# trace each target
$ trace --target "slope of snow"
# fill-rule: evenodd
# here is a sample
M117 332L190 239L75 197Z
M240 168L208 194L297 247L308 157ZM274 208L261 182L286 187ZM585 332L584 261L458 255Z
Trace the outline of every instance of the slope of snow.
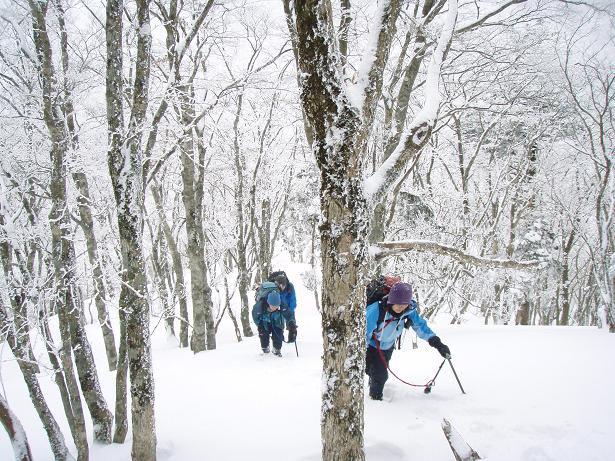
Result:
M365 436L367 460L450 461L454 459L440 425L445 417L482 458L503 461L610 461L615 430L611 420L615 412L615 336L593 328L460 325L430 324L452 351L454 365L467 394L461 393L450 368L445 364L430 395L390 378L385 388L384 402L365 401ZM156 328L153 338L156 396L156 420L159 460L177 461L210 460L221 461L277 459L307 461L320 460L320 419L321 358L320 320L312 294L301 285L299 273L308 267L290 263L273 267L286 269L298 292L298 358L292 345L284 344L282 358L261 355L256 336L237 344L228 317L220 325L218 350L195 355L167 340L161 324ZM36 461L53 459L45 433L27 395L27 391L7 345L1 345L1 390L24 426ZM419 348L413 350L408 336L401 350L395 352L390 366L401 378L422 384L432 378L442 360L435 350L419 339ZM88 326L107 401L113 411L115 374L106 371L102 339L98 327ZM106 446L90 444L90 460L130 461L130 432L126 444ZM49 404L70 442L70 434L63 413L59 396L48 369L39 374ZM0 460L12 459L13 453L7 434L0 430ZM42 351L42 343L34 346Z

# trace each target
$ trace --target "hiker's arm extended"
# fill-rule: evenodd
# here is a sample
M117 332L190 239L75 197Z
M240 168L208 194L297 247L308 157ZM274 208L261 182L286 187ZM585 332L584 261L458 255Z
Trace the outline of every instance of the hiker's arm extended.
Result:
M427 321L418 314L416 310L412 310L409 315L412 322L412 327L417 334L418 337L427 341L436 334L427 326Z

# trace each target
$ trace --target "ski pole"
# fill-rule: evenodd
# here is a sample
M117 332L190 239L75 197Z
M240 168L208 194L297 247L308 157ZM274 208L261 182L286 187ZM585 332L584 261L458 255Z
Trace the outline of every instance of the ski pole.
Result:
M456 379L459 386L463 394L466 394L464 390L456 372L452 364L452 362L450 358L447 359Z
M299 357L297 343L296 339L295 337L294 346L295 344L296 353L297 357Z
M440 365L435 375L432 379L427 385L424 390L425 395L426 394L429 394L431 391L432 386L435 384L435 381L446 360L445 358Z

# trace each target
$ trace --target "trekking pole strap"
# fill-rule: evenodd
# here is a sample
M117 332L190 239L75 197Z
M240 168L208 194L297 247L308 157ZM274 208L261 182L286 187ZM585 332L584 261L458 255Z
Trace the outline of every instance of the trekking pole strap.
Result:
M433 378L425 384L414 384L406 381L402 379L393 372L390 367L380 347L380 341L376 338L376 334L374 332L373 337L374 341L375 341L379 357L382 363L393 376L401 382L407 385L414 387L421 387L428 388L432 386L442 367L445 361L443 361Z

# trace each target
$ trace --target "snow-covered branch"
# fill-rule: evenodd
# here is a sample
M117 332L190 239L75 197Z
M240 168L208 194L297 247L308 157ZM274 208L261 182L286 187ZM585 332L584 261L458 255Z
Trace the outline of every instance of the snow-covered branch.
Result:
M494 259L472 255L456 248L433 241L419 240L412 240L408 241L388 242L380 242L370 247L370 252L377 260L402 253L412 251L426 252L438 255L447 256L461 262L485 268L495 268L525 270L532 270L538 268L541 263L539 260L519 261L507 259Z
M367 199L376 202L382 197L403 171L403 168L411 156L419 152L428 139L436 119L440 102L439 85L440 73L446 52L451 42L457 19L457 0L450 0L448 12L435 50L428 68L425 86L425 102L423 107L414 118L402 135L402 140L387 160L369 177L364 180L364 192Z

